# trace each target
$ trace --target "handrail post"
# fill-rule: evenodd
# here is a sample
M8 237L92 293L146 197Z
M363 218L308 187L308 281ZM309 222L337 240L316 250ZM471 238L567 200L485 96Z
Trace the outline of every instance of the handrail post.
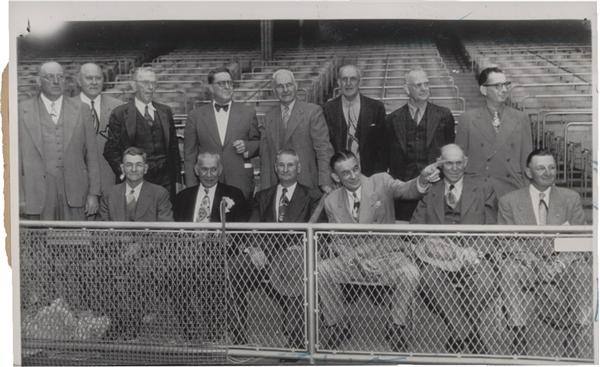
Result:
M315 260L316 262L315 250L314 231L311 225L308 225L306 234L307 238L306 247L306 279L308 287L307 298L308 302L307 329L308 343L309 361L310 365L315 363L315 355L316 347L315 349L316 337L316 318L315 313L317 309L316 306L316 293L314 276L316 267Z

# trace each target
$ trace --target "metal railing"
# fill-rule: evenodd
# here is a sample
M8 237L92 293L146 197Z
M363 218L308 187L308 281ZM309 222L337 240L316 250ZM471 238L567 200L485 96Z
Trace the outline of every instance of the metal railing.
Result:
M592 227L547 227L455 226L391 225L274 224L244 223L231 224L157 223L47 222L21 221L19 258L14 261L16 286L20 288L20 324L16 363L53 365L72 364L220 364L243 360L246 364L254 358L301 359L314 364L330 361L494 363L526 363L547 361L593 363L593 302L596 292L592 267L594 261Z

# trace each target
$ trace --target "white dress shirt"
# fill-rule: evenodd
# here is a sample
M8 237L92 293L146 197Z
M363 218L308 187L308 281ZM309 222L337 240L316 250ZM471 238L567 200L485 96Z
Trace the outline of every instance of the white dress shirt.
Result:
M351 101L346 99L346 97L342 95L342 106L343 114L345 119L348 124L350 123L349 116L349 110L352 109L356 118L356 119L355 123L358 124L358 119L359 117L361 104L360 103L360 95L358 94L355 98L355 99Z
M195 201L194 212L194 216L193 221L196 222L199 209L201 206L202 200L205 195L205 187L200 183ZM208 189L208 194L210 203L208 217L210 222L210 214L212 213L212 209L214 204L214 199L217 185L216 184L209 188Z
M136 203L138 201L141 190L143 183L143 181L134 188L131 187L127 181L125 181L126 188L125 192L126 200L133 188L133 195L135 199Z
M290 118L296 101L295 99L288 105L290 116ZM281 116L283 116L284 106L283 104L280 104L280 108Z
M231 108L232 101L231 101L225 105L229 106L227 110L221 109L217 112L215 105L216 103L214 100L212 104L213 106L214 112L221 144L224 144L225 137L228 123L229 115Z
M151 117L154 119L156 109L151 102L147 104L141 101L136 97L135 99L134 97L135 102L135 106L142 116L145 116L145 110L146 104L148 107L148 111Z
M540 191L531 184L529 186L529 191L533 208L533 210L537 224L540 225L539 216L539 211ZM542 192L546 195L544 197L544 201L546 204L547 208L549 208L550 201L549 203L551 187Z
M427 101L421 106L419 106L415 104L409 99L408 103L409 112L411 116L415 116L414 115L417 109L419 109L419 114L414 119L418 125L423 117L426 109L427 107Z
M356 196L360 204L361 198L361 186L354 191L351 191L345 188L344 188L346 192L348 200L348 207L349 213L353 214L352 213L354 205L354 193L356 193Z
M460 180L453 184L449 183L448 181L444 180L445 187L444 192L444 197L447 198L447 196L450 190L450 185L454 185L454 189L453 192L456 202L457 203L458 203L461 197L463 188L463 181L464 177L460 179Z
M41 99L44 104L47 111L49 115L52 115L52 105L54 102L54 111L56 114L56 121L52 121L56 124L60 115L62 106L63 96L61 95L56 101L52 101L47 98L42 92L40 95Z
M283 186L279 183L277 186L275 202L275 218L279 218L279 205L282 195ZM297 183L294 183L294 184L288 187L287 188L286 196L288 200L288 202L290 202L294 192L297 185Z
M94 100L93 98L94 104L94 110L95 110L98 117L99 118L100 118L101 104L101 95L98 95ZM82 102L86 104L91 108L91 103L92 99L91 99L86 95L82 92L81 94L80 92L80 98Z

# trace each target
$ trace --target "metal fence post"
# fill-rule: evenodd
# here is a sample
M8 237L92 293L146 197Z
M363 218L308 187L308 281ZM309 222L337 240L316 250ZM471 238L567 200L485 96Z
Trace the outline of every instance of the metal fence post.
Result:
M314 273L316 268L316 263L314 233L312 226L308 225L307 230L307 272L306 276L308 285L308 311L307 325L308 347L308 351L310 356L309 363L314 364L316 336L316 294Z

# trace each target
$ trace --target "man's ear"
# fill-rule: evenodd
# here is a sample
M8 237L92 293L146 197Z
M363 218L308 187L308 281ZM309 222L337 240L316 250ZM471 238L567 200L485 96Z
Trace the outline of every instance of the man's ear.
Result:
M137 92L136 82L132 80L131 82L130 80L130 85L132 90L135 92Z
M405 83L404 88L405 90L407 95L410 95L410 91L407 83L406 85Z
M125 173L125 171L123 163L122 162L119 166L121 170L122 175L126 174Z
M201 176L200 175L199 168L198 170L197 166L194 166L194 172L197 177Z
M147 163L146 163L144 163L144 174L145 176L148 170L149 166Z
M334 182L335 182L339 184L341 183L341 181L339 177L336 173L332 172L331 175L332 178Z
M487 96L487 87L486 87L482 85L482 86L479 87L480 91L480 92L483 96Z
M533 178L531 170L529 167L526 167L525 170L525 174L527 178L531 180Z
M301 171L301 165L299 161L297 164L297 173L299 174Z
M464 164L463 162L463 167L466 167L468 164L468 157L466 156L464 156L463 160Z

